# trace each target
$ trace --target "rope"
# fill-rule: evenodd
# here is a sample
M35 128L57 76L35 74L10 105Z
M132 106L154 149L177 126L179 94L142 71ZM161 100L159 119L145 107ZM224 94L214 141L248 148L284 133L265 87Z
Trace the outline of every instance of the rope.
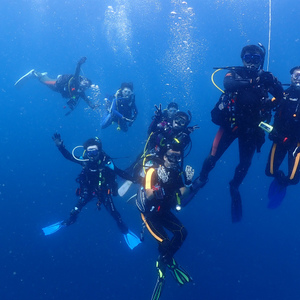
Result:
M270 56L271 39L271 23L272 19L271 12L271 0L269 0L269 27L268 42L268 50L267 65L267 71L269 70Z

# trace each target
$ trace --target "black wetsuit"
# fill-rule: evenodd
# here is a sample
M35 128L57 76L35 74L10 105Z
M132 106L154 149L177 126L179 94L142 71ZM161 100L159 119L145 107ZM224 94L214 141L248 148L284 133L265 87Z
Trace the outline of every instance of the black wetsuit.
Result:
M238 189L245 177L251 164L256 149L258 153L265 140L265 133L259 126L260 121L269 121L271 118L271 110L283 99L283 90L281 84L271 73L267 72L248 69L245 67L240 67L227 73L224 80L225 93L221 96L219 101L211 113L212 117L212 121L220 127L216 135L209 155L203 163L199 178L201 187L207 182L209 173L214 167L216 163L235 139L238 139L239 149L239 163L236 168L233 179L230 182L231 210L232 222L239 222L242 218L242 206L241 197ZM275 97L274 102L268 98L268 92Z
M103 120L101 126L102 130L106 128L114 122L118 123L118 128L126 133L128 130L128 126L131 126L136 119L138 114L138 111L135 102L135 96L136 95L132 94L128 97L124 98L121 94L121 89L116 94L109 106L108 112L107 116ZM128 122L126 119L132 120Z
M284 99L276 111L274 121L273 130L268 137L273 141L273 144L269 155L269 159L266 168L266 175L269 176L276 177L280 183L285 186L289 185L298 184L300 177L300 170L299 165L300 153L295 157L293 156L293 152L297 146L300 147L300 87L290 86L285 92ZM279 170L280 167L286 155L288 153L288 173L286 177L283 171Z
M159 174L158 169L151 168L147 172L144 187L147 188L147 181L148 183L148 187L160 186L160 190L152 200L142 200L138 198L139 200L144 201L144 205L145 209L142 213L142 217L150 233L159 243L158 249L160 254L168 260L168 259L172 258L182 245L187 236L187 231L181 222L171 211L177 205L177 196L180 197L181 193L179 189L184 186L182 179L180 175L180 170L164 169L169 173L167 181L161 179L158 175ZM169 237L165 229L173 234L172 238Z
M233 187L238 188L244 179L251 164L252 158L256 149L260 152L260 148L264 142L264 131L258 127L260 122L270 118L270 110L283 98L283 90L280 82L268 72L260 71L251 71L244 67L226 73L224 81L225 92L224 97L227 97L225 104L218 102L212 113L212 117L216 109L220 110L221 115L225 118L219 122L220 127L214 140L211 152L204 162L202 168L199 179L203 182L207 181L209 172L214 168L215 164L235 139L238 138L239 146L239 155L240 161L235 171L234 177L230 183ZM268 97L268 93L274 96L277 100L272 102ZM257 82L256 78L261 76L261 80Z
M84 91L91 85L91 81L85 77L78 75L80 74L81 66L84 61L83 57L78 63L76 67L75 74L67 74L61 75L56 79L51 79L46 75L39 74L39 80L50 88L54 91L60 93L63 98L70 99L66 102L71 110L72 110L76 107L81 97L93 110L95 107L86 95ZM80 83L83 79L87 81L87 85L84 87L80 87Z
M165 122L167 121L163 121L155 126L155 131L151 132L148 138L147 143L143 152L139 154L135 162L128 167L126 171L134 177L136 182L140 182L144 178L141 175L145 166L148 162L152 165L157 165L163 163L163 156L166 151L170 145L175 145L182 155L181 160L181 166L183 166L184 150L187 149L191 142L190 133L192 132L187 128L180 130L175 130L170 123Z
M82 171L76 180L80 186L77 190L77 195L79 196L79 200L75 207L71 211L69 219L64 221L66 225L70 225L75 222L82 208L95 197L98 201L97 203L98 209L103 204L115 220L121 232L125 235L128 231L128 228L122 219L113 202L112 196L117 195L117 188L116 175L128 180L133 179L127 173L117 168L106 154L102 152L100 160L95 162L88 161L86 162L77 161L68 150L64 146L60 146L58 149L66 159L79 164L83 167Z
M167 123L172 124L174 117L170 118L169 119L168 113L168 109L164 109L160 114L155 115L152 117L152 121L148 128L148 135L149 135L153 132L157 130L157 125L158 127L159 123L163 122Z

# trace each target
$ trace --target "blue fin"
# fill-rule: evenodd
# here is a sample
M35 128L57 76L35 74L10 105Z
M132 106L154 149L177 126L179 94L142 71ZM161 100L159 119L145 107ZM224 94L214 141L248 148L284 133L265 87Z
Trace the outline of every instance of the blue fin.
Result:
M135 247L141 243L140 239L132 232L129 229L127 234L124 234L124 237L127 244L131 250L135 248Z
M268 204L268 208L273 209L279 207L283 200L286 194L286 186L279 183L277 179L275 178L270 185L268 193L269 202Z
M60 229L66 226L67 225L62 225L63 221L59 221L61 222L58 222L49 226L42 228L43 231L45 235L49 235L54 233Z

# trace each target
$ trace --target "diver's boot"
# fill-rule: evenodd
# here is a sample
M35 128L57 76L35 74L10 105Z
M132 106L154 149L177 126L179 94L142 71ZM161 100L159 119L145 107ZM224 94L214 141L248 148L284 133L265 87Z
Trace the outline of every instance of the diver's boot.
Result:
M47 76L48 73L46 72L41 73L36 71L33 69L32 71L31 69L32 75L33 75L39 79L43 78L41 77Z

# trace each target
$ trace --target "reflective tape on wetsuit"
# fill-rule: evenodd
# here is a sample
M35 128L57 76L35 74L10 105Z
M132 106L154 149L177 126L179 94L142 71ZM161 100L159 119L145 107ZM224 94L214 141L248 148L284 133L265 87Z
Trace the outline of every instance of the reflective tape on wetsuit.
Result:
M217 133L213 142L212 150L211 151L211 155L214 156L216 155L217 149L221 138L223 134L224 130L222 127L220 127Z
M142 219L148 230L153 237L160 242L164 241L163 240L163 239L156 235L152 230L146 220L145 216L144 216L142 212L141 215Z
M148 189L152 189L151 180L152 179L152 175L155 170L154 168L150 168L147 172L146 174L145 181L145 187L146 191Z
M278 144L273 144L271 152L270 161L270 174L274 174L274 158L277 145Z
M300 153L298 153L295 159L295 160L292 172L289 179L292 180L293 180L299 164L300 157ZM297 146L298 148L300 145L300 143L298 143Z

